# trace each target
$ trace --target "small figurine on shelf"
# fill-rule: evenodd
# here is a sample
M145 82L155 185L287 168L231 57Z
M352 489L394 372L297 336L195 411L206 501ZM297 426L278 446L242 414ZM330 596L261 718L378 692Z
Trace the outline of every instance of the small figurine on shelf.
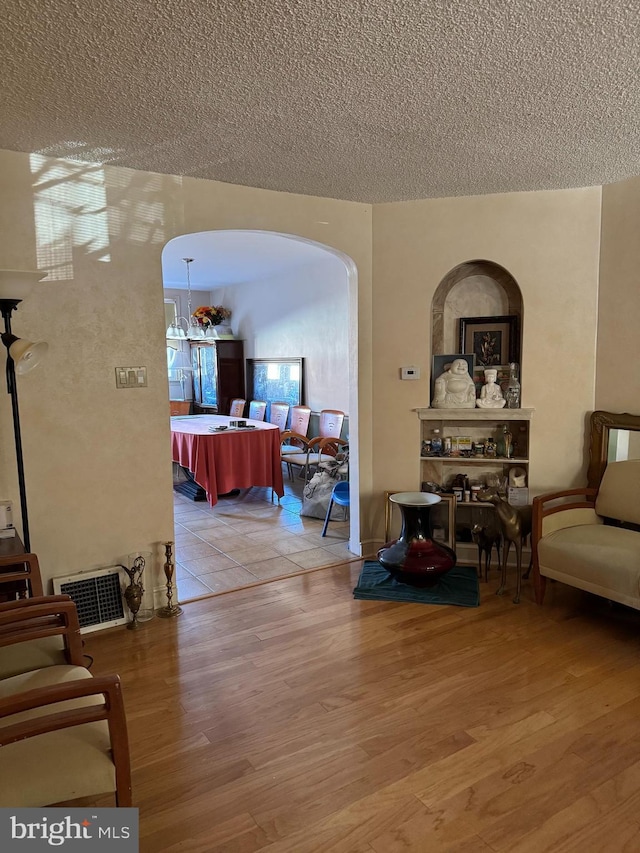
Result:
M488 368L484 370L485 382L481 389L480 396L476 401L477 407L484 408L501 408L505 406L506 401L503 396L501 388L497 383L497 370L493 368Z
M453 360L449 368L435 380L435 392L432 402L432 408L475 408L476 402L476 396L475 385L469 373L469 368L467 362L464 358L458 358Z

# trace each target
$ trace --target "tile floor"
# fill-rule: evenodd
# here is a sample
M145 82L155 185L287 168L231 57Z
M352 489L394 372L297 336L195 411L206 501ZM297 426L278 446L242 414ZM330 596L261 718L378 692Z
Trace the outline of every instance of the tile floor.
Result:
M357 558L348 551L349 522L330 521L325 538L321 537L323 520L300 516L303 481L297 478L293 485L285 480L285 494L278 505L277 498L271 502L271 489L255 487L241 492L236 497L220 498L214 508L203 502L195 502L174 491L174 519L176 575L178 597L181 602L250 585L262 581L335 564Z

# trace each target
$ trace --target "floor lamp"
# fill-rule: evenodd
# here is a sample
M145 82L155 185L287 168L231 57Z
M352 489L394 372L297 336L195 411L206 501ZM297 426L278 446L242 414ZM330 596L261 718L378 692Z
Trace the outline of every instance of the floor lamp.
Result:
M34 285L45 276L46 272L32 271L0 270L0 310L4 323L4 330L1 336L2 342L7 349L6 370L7 390L11 397L16 457L21 510L23 543L27 554L31 549L26 494L16 375L26 373L38 364L49 346L44 342L32 342L16 337L11 331L11 315L21 302L31 291Z

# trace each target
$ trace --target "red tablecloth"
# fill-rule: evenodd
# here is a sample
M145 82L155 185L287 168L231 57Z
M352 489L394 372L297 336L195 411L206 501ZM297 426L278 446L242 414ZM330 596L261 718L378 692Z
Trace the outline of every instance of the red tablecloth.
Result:
M230 417L216 415L171 417L171 435L173 460L190 471L198 484L206 491L208 502L214 506L219 496L232 490L261 486L271 487L280 498L284 493L280 450L280 430L276 425L247 419L246 424L256 426L253 430L230 429L214 433L210 428L230 424Z

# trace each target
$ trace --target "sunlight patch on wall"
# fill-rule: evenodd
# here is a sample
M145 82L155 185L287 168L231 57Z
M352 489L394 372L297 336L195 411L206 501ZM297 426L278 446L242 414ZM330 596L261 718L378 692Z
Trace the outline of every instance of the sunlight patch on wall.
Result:
M104 165L67 160L53 159L35 153L30 155L30 166L33 179L35 227L36 232L38 268L50 271L47 280L66 280L74 278L73 257L78 250L98 261L109 262L111 258L109 251L109 228Z
M171 187L180 181L174 177L136 171L122 168L108 170L107 179L109 202L109 223L112 240L121 239L140 243L161 244L166 242L166 230L164 196L168 182Z

